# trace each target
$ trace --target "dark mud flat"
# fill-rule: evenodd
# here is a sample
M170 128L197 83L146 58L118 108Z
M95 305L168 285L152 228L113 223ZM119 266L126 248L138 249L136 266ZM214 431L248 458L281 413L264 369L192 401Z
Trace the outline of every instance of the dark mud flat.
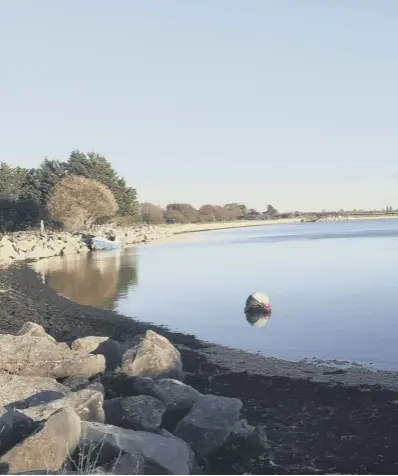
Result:
M106 310L100 310L78 305L62 297L41 283L33 271L25 267L13 267L0 272L0 332L14 333L27 321L37 322L57 339L69 342L78 337L90 335L105 335L121 341L127 341L150 328L170 339L181 351L185 369L188 373L187 383L202 391L241 399L244 404L243 413L251 425L265 425L279 468L276 472L287 474L323 474L328 473L363 474L398 474L398 391L398 378L391 371L377 374L364 370L347 371L306 364L289 363L229 349L199 341L193 336L170 332L166 329L138 322ZM262 468L258 468L257 474L263 474ZM379 379L383 386L376 385Z

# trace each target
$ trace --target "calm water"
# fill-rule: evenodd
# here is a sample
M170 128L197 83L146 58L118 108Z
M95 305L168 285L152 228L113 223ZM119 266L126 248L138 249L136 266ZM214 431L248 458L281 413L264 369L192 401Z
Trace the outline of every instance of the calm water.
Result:
M121 252L99 253L38 261L42 278L63 294L81 303L114 309L124 314L194 334L203 339L234 347L292 360L311 358L347 360L372 365L377 368L398 369L398 219L350 222L297 224L259 227L204 233L188 242L146 246ZM263 328L253 327L246 319L243 310L247 295L259 290L270 297L273 309L272 317Z

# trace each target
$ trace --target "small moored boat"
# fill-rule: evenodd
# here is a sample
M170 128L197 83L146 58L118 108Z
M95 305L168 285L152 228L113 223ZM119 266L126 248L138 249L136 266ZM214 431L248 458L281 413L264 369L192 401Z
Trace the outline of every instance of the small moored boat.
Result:
M111 250L120 249L121 246L119 242L102 237L92 237L90 241L90 246L91 250Z

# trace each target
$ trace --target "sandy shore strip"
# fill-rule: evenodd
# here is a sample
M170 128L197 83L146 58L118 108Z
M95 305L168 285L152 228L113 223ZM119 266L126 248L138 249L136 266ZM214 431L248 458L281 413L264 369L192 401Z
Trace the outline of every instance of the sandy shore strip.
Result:
M169 235L159 239L148 242L144 245L160 245L166 243L172 243L198 241L203 240L205 236L205 232L217 231L221 232L234 229L284 224L291 223L297 223L302 220L297 219L283 219L279 220L264 220L242 221L225 222L205 223L199 223L163 225L165 229L169 231Z
M276 225L292 223L297 223L302 220L298 218L292 218L290 219L266 220L237 221L227 222L197 223L168 225L166 226L174 235L199 232L225 230L233 229L237 228L254 227L272 225Z

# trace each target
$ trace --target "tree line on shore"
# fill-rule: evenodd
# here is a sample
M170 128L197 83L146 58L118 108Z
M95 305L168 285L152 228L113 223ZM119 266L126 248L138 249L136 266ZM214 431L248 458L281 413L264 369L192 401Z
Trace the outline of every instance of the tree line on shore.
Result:
M4 162L0 162L0 232L9 232L37 228L42 220L50 227L63 228L71 231L87 228L96 223L103 223L111 220L118 225L130 225L134 223L144 222L150 224L211 222L250 219L276 218L279 212L270 204L264 212L259 212L239 203L231 203L223 206L207 204L197 209L187 203L172 203L163 208L151 203L139 203L136 189L127 185L126 181L113 168L110 162L102 155L92 152L86 154L78 150L73 150L66 161L52 160L45 158L37 168L29 169L17 166L13 167Z
M4 162L0 162L0 229L1 233L38 228L42 219L47 227L60 228L71 231L88 229L93 224L106 223L112 221L115 225L126 226L142 222L150 224L177 223L183 224L194 223L222 222L236 220L254 220L297 217L317 219L327 216L340 215L354 215L363 216L376 213L373 211L355 210L348 212L341 210L337 212L305 213L298 212L279 214L273 205L268 205L264 211L257 211L237 202L224 205L205 204L198 209L187 203L172 203L163 208L152 203L139 203L136 189L128 185L123 177L116 172L109 161L102 155L92 152L86 154L78 150L73 150L66 161L44 159L38 167L29 169L17 166L13 167ZM396 214L390 205L384 210L376 214Z
M198 223L221 222L236 220L258 220L270 218L275 218L279 215L277 211L272 205L268 205L266 212L259 212L253 209L247 208L244 204L234 203L230 203L223 206L207 204L202 206L198 209L189 204L181 203L173 203L168 205L164 208L151 203L146 202L141 204L141 216L143 221L147 223L158 224L165 223L179 223L183 224L192 223Z

